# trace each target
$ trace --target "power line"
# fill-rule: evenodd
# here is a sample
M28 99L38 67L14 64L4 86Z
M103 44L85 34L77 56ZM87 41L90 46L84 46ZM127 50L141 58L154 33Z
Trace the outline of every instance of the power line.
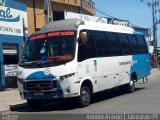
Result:
M115 17L112 16L98 9L94 7L93 7L95 10L108 17L119 20L123 20L122 19ZM139 27L131 23L128 23L134 27ZM90 5L91 4L87 1L84 2ZM102 16L102 18L103 18L103 17Z
M105 16L115 19L122 20L122 19L115 17L112 16L104 12L103 12L100 10L96 8L94 9L99 12L100 12L100 13L105 15ZM138 26L131 23L128 23L134 27L138 27Z
M94 7L93 7L95 10L108 17L119 20L123 20L122 19L115 17L112 16ZM134 27L138 27L138 26L131 23L128 23ZM35 14L37 15L41 15L46 14L44 12L42 13ZM89 2L85 1L87 4L91 4ZM50 10L49 10L47 11L54 12Z
M95 8L95 10L107 16L115 19L120 19L115 17L114 17L103 12L102 11Z

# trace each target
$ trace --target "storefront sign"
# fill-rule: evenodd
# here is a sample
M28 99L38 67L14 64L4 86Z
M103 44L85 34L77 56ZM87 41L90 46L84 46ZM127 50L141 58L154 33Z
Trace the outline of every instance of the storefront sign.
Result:
M16 22L20 21L20 16L19 14L16 18L12 18L14 17L10 14L10 8L5 9L7 10L0 10L0 21L12 22Z
M129 26L129 21L116 19L104 17L91 16L87 15L81 14L70 12L66 12L65 11L64 16L65 19L76 18L86 21L98 22L108 24L118 25L125 26Z
M55 2L67 4L76 6L80 6L80 1L82 0L51 0Z
M129 26L129 21L121 20L112 18L108 18L108 24L119 25L125 26Z
M6 7L4 3L6 2L3 0L4 1L0 1L1 5L0 3L0 23L1 21L0 28L0 34L7 35L22 36L24 35L24 31L23 33L24 27L26 25L24 25L27 19L27 16L26 11L23 11L8 7Z
M12 64L14 65L5 65L5 77L12 77L10 76L14 77L12 76L17 76L18 70L18 65L16 64Z
M86 21L91 21L95 22L106 23L107 25L108 22L106 18L96 17L97 16L92 16L81 14L70 12L66 12L65 11L64 16L65 19L76 18Z

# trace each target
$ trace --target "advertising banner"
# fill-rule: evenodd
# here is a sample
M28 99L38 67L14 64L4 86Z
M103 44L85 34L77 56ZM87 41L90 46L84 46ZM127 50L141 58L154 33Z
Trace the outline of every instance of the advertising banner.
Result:
M27 28L27 12L25 10L15 9L17 8L13 8L9 7L12 6L9 4L12 4L10 0L0 0L0 34L7 35L20 36L24 36L24 34L28 34L23 31Z
M81 14L70 12L66 12L65 11L64 16L65 19L76 18L86 21L98 22L108 24L118 25L125 26L129 26L129 21L116 19L115 18L101 17L87 15Z

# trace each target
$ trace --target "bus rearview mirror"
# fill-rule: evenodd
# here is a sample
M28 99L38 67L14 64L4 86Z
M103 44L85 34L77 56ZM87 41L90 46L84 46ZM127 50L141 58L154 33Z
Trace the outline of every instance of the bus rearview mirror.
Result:
M80 37L80 39L82 43L86 43L87 41L87 33L85 32L81 32Z

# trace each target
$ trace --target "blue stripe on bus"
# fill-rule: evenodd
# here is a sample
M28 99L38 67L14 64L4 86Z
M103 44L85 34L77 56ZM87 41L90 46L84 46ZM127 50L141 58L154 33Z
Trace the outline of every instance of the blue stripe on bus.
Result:
M132 75L133 72L135 72L137 76L137 80L141 79L149 75L150 75L150 58L149 54L143 54L145 55L140 54L142 55L134 55L132 56L133 64L131 66L131 71L130 75Z
M51 74L47 75L44 74L44 71L37 71L39 72L35 72L29 75L26 79L29 80L37 79L41 80L42 78L42 80L46 78L48 79L55 78L55 76Z
M144 33L140 32L133 32L134 35L144 35Z

